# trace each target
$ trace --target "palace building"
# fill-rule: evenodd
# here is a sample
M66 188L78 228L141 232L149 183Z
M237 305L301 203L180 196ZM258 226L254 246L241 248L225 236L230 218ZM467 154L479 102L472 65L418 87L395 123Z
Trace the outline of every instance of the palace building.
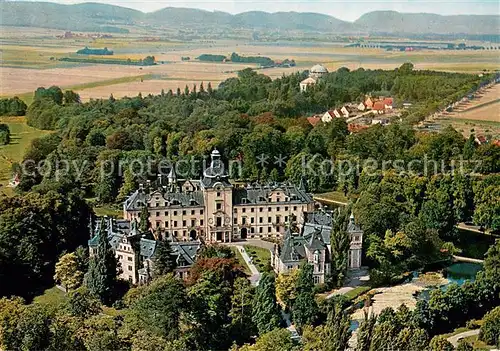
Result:
M172 168L166 179L160 175L156 181L143 184L123 203L123 216L128 221L140 221L141 210L145 207L149 210L149 220L155 232L159 228L162 233L179 241L201 240L207 243L214 242L230 242L236 240L251 238L280 238L284 236L286 228L290 222L295 221L302 226L302 212L314 211L314 201L307 191L302 181L298 187L289 183L257 184L249 184L245 186L236 186L230 182L219 152L215 149L211 154L211 162L200 180L178 180Z

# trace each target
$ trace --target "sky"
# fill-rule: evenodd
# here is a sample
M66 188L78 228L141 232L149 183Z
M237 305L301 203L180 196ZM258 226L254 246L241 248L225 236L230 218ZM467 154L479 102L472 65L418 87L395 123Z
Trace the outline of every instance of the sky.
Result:
M45 0L63 4L71 4L85 2L96 2L116 5L135 9L145 12L150 12L167 7L178 7L197 8L212 11L216 10L235 14L243 12L256 10L270 12L286 11L307 12L315 12L330 15L346 21L354 21L365 13L378 10L392 10L402 12L420 12L435 13L445 15L468 14L500 14L500 0L457 0L453 1L445 0L389 0L381 1L367 0L361 1L357 0L345 1L309 0L221 0L174 0L168 1L146 0L93 0L89 1L69 0Z

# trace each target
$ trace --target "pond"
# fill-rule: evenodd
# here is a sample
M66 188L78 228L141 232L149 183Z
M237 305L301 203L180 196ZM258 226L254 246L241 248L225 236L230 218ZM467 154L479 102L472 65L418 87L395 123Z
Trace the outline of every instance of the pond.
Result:
M449 281L449 283L438 287L442 290L445 291L449 285L455 283L460 286L464 284L466 280L473 282L477 273L482 269L482 265L475 263L459 262L451 265L447 267L443 270L443 274ZM429 300L431 291L437 288L431 288L423 290L421 293L419 293L417 298L420 299Z
M359 327L360 322L356 320L351 320L350 329L350 331L354 331L358 329Z

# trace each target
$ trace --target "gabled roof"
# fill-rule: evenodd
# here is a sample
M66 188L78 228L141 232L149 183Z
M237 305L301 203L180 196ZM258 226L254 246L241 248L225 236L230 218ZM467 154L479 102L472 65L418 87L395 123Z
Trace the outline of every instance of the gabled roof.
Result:
M374 110L381 111L379 110L384 110L385 108L385 104L381 101L376 101L373 105L372 109Z
M314 117L307 117L308 122L314 127L315 126L321 121L321 118L320 117L316 117L312 116Z
M393 105L393 98L385 98L383 101L384 105L391 106Z
M158 243L154 240L149 239L141 238L140 243L140 255L144 257L145 258L152 258L154 255L156 250L157 244Z
M326 244L323 240L322 231L318 228L316 228L314 232L313 231L310 237L306 242L306 244L307 248L311 251L318 250L322 250L326 248Z
M304 245L306 240L302 237L297 235L293 235L289 230L285 235L285 239L282 245L281 250L280 258L282 262L298 262L306 257Z
M300 82L300 84L310 85L315 84L316 84L316 80L314 78L310 77L308 78L307 78Z
M196 259L197 254L202 244L198 241L194 241L192 242L172 242L171 245L173 254L178 256L177 260L178 264L182 264L182 266L189 266L193 264Z

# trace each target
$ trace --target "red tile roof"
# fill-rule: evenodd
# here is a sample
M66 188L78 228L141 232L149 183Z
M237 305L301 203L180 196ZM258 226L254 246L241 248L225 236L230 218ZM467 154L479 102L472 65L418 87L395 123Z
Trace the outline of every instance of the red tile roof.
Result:
M383 101L384 105L391 106L393 105L393 99L391 98L385 98Z
M307 119L308 121L313 127L317 125L315 124L318 124L321 119L320 117L308 117Z
M354 133L356 133L362 130L369 128L369 126L357 124L351 123L352 124L348 124L348 128L349 132Z
M379 101L378 101L376 102L375 102L372 109L375 110L384 110L385 108L385 104L383 102Z

